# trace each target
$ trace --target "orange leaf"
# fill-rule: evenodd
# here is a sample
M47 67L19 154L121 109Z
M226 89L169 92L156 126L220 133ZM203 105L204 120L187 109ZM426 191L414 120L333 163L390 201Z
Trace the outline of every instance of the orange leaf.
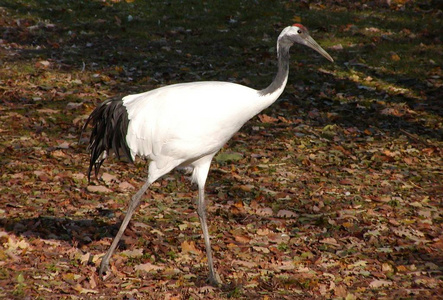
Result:
M184 253L189 253L197 255L200 255L201 253L201 251L200 250L196 248L195 243L194 241L183 241L181 244L183 254Z
M264 123L274 123L278 121L278 119L272 117L265 114L260 114L258 117L261 122Z
M237 235L233 237L235 238L235 240L240 243L246 244L250 242L251 239L249 237L242 235Z

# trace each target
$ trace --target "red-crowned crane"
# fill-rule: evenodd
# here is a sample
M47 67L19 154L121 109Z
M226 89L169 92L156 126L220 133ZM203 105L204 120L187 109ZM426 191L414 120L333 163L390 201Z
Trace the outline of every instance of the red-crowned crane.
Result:
M265 89L257 90L230 82L195 82L170 85L139 94L129 95L120 99L110 99L99 105L91 114L87 120L84 129L91 121L93 128L88 148L91 155L88 176L89 181L93 167L96 177L105 158L113 151L118 158L125 155L132 163L137 155L150 159L147 181L132 198L123 222L108 251L101 261L99 273L103 275L109 268L109 260L112 255L143 195L150 185L159 178L177 167L189 166L193 168L192 179L198 186L198 206L197 210L203 233L209 270L209 282L214 285L220 285L220 279L214 268L206 215L204 188L211 162L214 156L231 137L250 119L276 101L283 91L287 82L289 69L289 49L295 43L310 47L332 62L332 57L312 39L306 28L299 23L285 28L278 37L277 44L278 70L273 82Z

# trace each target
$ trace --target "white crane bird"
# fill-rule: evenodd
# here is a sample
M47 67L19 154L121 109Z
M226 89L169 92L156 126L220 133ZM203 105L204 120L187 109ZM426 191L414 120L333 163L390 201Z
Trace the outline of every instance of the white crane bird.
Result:
M96 177L105 158L113 151L118 158L125 155L132 163L137 155L150 159L147 181L132 198L125 217L109 249L101 262L99 273L103 275L109 268L109 260L112 255L143 195L150 185L159 178L177 167L188 166L193 167L192 180L198 184L198 206L197 210L203 233L209 270L209 282L214 285L220 285L220 279L214 268L206 215L204 188L211 162L214 156L231 137L250 119L276 101L283 91L287 82L289 70L289 49L295 43L310 47L332 62L332 58L309 34L307 29L302 24L294 24L283 29L277 40L278 71L272 83L264 89L257 90L234 83L213 81L214 82L195 82L170 85L139 94L129 95L120 99L110 99L102 103L92 112L83 128L91 122L93 126L88 148L91 154L88 175L89 181L93 167Z

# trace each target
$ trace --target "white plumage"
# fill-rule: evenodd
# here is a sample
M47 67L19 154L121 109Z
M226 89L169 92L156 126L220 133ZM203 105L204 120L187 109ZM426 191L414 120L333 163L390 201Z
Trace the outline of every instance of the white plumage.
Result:
M154 163L160 177L175 167L185 163L198 167L194 161L202 157L214 155L241 127L248 120L260 111L270 105L274 101L270 95L260 96L256 90L233 83L221 82L198 82L172 85L160 88L146 93L124 97L123 104L127 109L129 121L128 131L126 140L133 159L138 155L147 157ZM154 181L157 178L150 178Z
M284 90L288 78L289 62L289 49L295 42L312 48L333 62L331 57L310 37L306 28L298 23L284 29L277 40L278 72L273 82L264 90L255 90L238 84L226 82L195 82L171 85L143 93L127 96L122 99L113 99L105 101L92 112L85 125L91 122L94 126L89 145L91 156L89 171L89 178L94 167L96 176L106 156L113 151L118 157L125 156L132 161L138 156L147 157L150 161L147 181L131 200L126 216L109 250L102 260L100 271L102 275L108 268L109 260L141 199L149 185L178 166L193 166L192 180L198 184L198 214L201 222L209 266L209 281L216 286L221 282L214 269L205 210L204 187L212 158L221 148L248 120L273 103Z

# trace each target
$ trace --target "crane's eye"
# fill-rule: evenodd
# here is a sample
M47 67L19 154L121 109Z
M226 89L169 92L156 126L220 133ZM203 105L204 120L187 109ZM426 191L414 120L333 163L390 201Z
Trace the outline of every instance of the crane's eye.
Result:
M299 28L297 31L298 34L301 34L302 32Z

